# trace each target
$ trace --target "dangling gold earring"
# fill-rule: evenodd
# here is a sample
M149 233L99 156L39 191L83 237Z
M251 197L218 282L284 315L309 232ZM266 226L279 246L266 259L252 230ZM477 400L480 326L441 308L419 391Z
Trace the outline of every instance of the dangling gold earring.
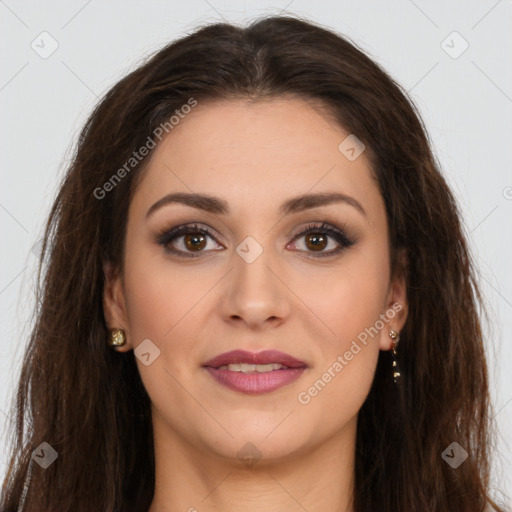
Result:
M399 382L401 377L399 368L397 360L397 355L396 348L398 344L399 340L399 333L391 329L389 332L389 335L393 341L392 354L392 361L393 379L395 384Z
M112 347L117 347L124 346L126 343L126 338L125 333L123 329L111 329L110 331L109 344Z

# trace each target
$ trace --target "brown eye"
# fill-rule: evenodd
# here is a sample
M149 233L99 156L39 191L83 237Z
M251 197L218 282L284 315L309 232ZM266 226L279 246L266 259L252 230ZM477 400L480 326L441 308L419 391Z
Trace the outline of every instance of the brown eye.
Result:
M303 231L296 235L292 244L293 248L315 257L334 256L354 245L355 240L351 238L342 230L324 222L320 225L310 224Z
M184 235L184 241L186 248L195 251L196 249L199 251L203 249L206 245L206 237L199 233L195 233L191 234Z
M327 245L327 237L320 233L311 233L305 237L307 247L313 251L320 251L324 249Z
M224 248L216 239L210 230L196 224L192 225L186 225L178 226L169 230L165 230L155 236L155 242L164 247L165 251L178 256L189 257L198 257L212 252L212 250L222 250Z

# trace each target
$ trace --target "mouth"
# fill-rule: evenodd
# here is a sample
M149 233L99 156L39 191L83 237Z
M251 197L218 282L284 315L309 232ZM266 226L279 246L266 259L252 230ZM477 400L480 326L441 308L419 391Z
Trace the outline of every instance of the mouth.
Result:
M204 363L204 367L218 368L226 366L234 366L238 365L244 369L231 368L232 371L242 371L246 372L259 371L265 372L281 368L261 368L262 367L273 365L279 365L286 368L306 368L308 364L299 360L288 354L275 350L267 350L256 353L252 353L244 350L234 350L229 352L223 353ZM261 369L249 368L253 366Z
M237 350L221 354L206 362L203 366L218 383L233 390L248 394L258 394L270 392L289 384L299 378L308 367L306 363L280 351L271 350L254 353L241 350Z

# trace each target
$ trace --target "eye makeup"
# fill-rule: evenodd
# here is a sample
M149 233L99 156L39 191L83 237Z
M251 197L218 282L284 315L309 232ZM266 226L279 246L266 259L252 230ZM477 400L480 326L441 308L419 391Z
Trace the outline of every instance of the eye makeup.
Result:
M186 258L197 258L216 250L224 250L216 248L205 250L209 239L225 249L213 232L208 226L197 223L189 223L162 230L156 234L155 241L158 245L162 246L167 253ZM305 237L310 243L313 239L313 250L294 249L300 252L308 253L308 257L319 258L337 255L355 244L355 240L347 234L345 230L337 227L327 222L312 222L294 236L288 246ZM323 251L321 245L330 239L339 245L328 251ZM176 241L182 242L177 245ZM181 248L176 247L181 244ZM194 248L198 250L189 250Z

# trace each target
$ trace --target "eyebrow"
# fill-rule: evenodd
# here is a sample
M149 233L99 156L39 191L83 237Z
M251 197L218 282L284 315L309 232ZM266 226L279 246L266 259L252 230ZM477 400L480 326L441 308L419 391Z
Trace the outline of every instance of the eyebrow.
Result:
M172 193L163 197L151 206L146 213L146 219L159 209L170 204L182 204L211 213L224 215L229 214L229 205L225 200L205 194L193 193ZM288 215L294 213L321 206L342 202L352 206L365 216L367 216L366 212L360 203L354 198L345 194L339 193L315 193L313 194L306 194L291 198L286 201L280 206L279 211L280 215Z

